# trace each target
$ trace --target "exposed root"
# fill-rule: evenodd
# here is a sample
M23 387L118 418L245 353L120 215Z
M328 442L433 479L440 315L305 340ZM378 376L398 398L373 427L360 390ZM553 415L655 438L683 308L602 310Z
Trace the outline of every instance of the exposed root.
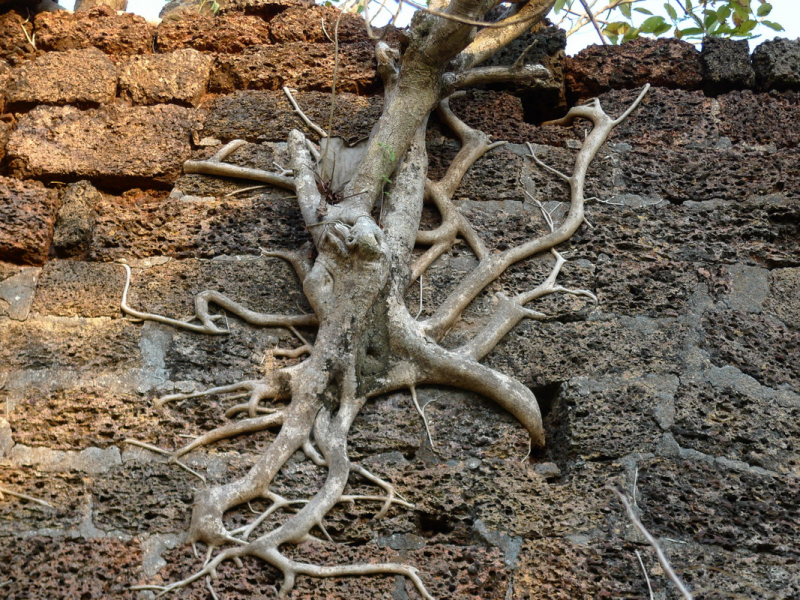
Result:
M653 535L646 529L637 516L627 496L617 488L610 488L615 493L623 505L628 518L637 530L647 541L655 551L662 568L668 577L674 584L685 600L693 600L693 595L683 582L674 571L669 562L660 545Z
M3 500L4 495L8 495L14 497L36 503L49 508L55 508L51 504L43 500L24 494L12 491L4 487L0 487L0 500Z
M312 326L317 324L317 318L313 315L278 315L262 313L250 310L221 293L213 291L203 291L195 297L195 314L186 320L181 320L136 310L130 307L127 302L127 296L131 281L131 269L129 265L120 263L127 273L121 301L121 310L126 314L138 319L158 322L194 332L215 335L225 335L231 332L227 329L222 329L214 323L224 315L211 315L209 311L209 305L213 303L239 317L248 323L258 326L277 327ZM199 320L202 324L193 324L192 320Z
M411 386L410 389L413 403L417 411L421 417L428 437L431 448L434 452L436 451L427 419L425 415L424 408L420 406L417 396L415 386Z

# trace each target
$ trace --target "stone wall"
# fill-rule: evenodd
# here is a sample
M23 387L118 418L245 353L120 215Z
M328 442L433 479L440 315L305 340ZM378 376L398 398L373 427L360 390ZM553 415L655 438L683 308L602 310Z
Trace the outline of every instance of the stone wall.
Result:
M560 76L553 102L577 102L597 94L610 113L620 113L646 81L655 86L637 111L612 136L589 173L587 223L564 248L569 261L561 276L565 285L590 289L600 298L597 308L572 298L552 298L535 307L554 316L547 322L523 322L486 360L534 389L547 416L548 448L526 462L527 434L511 416L479 397L443 388L420 389L436 444L433 452L407 393L370 402L351 432L351 455L395 483L416 509L395 509L377 523L372 505L341 506L325 522L337 545L304 544L296 554L317 563L398 560L417 566L437 599L577 599L649 597L635 551L641 552L656 598L678 597L606 486L623 486L697 598L800 598L800 127L800 48L797 42L766 42L748 57L746 45L716 41L701 52L680 41L642 41L617 48L591 48L566 61L556 46L545 59ZM174 581L193 572L200 563L182 543L199 479L123 441L129 437L170 449L219 424L226 407L221 400L186 401L161 411L152 408L153 397L256 377L270 367L265 349L296 343L286 331L250 327L230 317L231 336L212 338L122 318L123 260L133 267L131 306L176 317L191 315L193 294L216 288L256 310L278 312L308 308L288 265L259 255L259 248L295 249L307 239L292 199L282 191L261 189L228 195L254 184L180 173L184 160L212 155L219 144L240 137L249 142L230 158L235 164L266 168L285 159L285 134L300 124L279 88L287 84L313 121L326 123L333 49L321 28L335 13L276 0L211 19L195 15L154 25L101 7L80 14L40 14L31 24L12 11L0 18L0 487L47 501L52 508L7 495L0 502L0 594L9 599L144 598L131 585ZM542 232L544 224L525 190L559 215L565 189L527 159L527 141L547 163L566 171L584 130L541 127L532 122L544 110L529 91L495 89L472 92L453 106L462 119L509 143L478 161L458 192L459 204L495 249ZM357 22L344 20L339 33L342 47L335 131L353 141L367 135L381 105L369 45ZM299 579L294 598L418 598L399 578ZM244 472L272 437L237 439L191 454L186 462L216 484ZM501 278L450 333L454 344L487 318L494 290L522 290L540 281L550 268L544 258L517 266ZM244 570L225 564L215 591L225 599L273 597L277 572L251 560ZM427 311L475 262L458 246L435 264L422 290ZM275 491L300 496L318 486L320 471L297 459L275 481ZM429 136L432 174L439 174L458 148L450 133L433 122ZM208 598L200 583L180 597Z

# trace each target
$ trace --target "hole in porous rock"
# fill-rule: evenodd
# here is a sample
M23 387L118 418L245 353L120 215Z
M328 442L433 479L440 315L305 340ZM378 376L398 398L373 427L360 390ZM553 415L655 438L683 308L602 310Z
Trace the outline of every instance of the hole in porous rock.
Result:
M418 513L418 526L424 537L431 537L440 533L447 534L452 532L455 527L444 515L424 513Z
M543 420L549 415L556 400L561 390L562 382L555 382L531 389L538 402Z

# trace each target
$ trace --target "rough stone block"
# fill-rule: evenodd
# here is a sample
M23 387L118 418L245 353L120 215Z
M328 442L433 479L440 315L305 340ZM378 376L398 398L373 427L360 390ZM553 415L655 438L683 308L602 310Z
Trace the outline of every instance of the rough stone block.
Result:
M29 43L23 30L31 37L34 29L33 24L29 22L15 10L11 10L0 15L0 59L9 59L16 60L35 51L35 48Z
M237 54L243 52L246 47L264 45L272 43L269 33L269 25L260 17L237 14L225 14L215 18L196 14L189 14L175 20L163 20L158 27L156 45L158 52L170 52L185 48L192 48L199 51L220 53Z
M266 193L249 199L209 200L200 201L171 199L161 202L132 206L122 206L108 201L98 208L98 220L94 230L90 254L91 260L113 260L124 258L159 256L208 258L223 254L258 255L261 247L272 249L297 249L309 238L295 203L283 195Z
M0 121L0 162L5 156L6 145L13 129L13 126L9 123L4 121ZM0 100L0 110L2 110L2 103ZM2 84L1 80L0 84Z
M285 86L300 90L330 91L334 62L334 55L329 44L292 43L279 46L260 46L247 48L241 55L219 55L213 68L208 91L219 93L228 93L235 90L251 89L258 90L279 90ZM375 67L373 44L357 43L340 46L337 90L361 94L376 93L380 88Z
M702 322L704 333L704 344L711 355L712 361L718 365L733 365L757 380L763 385L774 388L787 384L797 390L800 385L800 362L795 359L800 353L800 332L790 328L780 321L768 315L750 314L734 310L721 310L713 313L707 313Z
M0 558L5 566L14 563L14 559L3 555L9 551L3 543L16 534L23 534L33 529L77 529L85 518L86 510L86 483L83 476L74 473L54 472L42 473L31 467L14 465L7 458L0 460L0 478L7 489L40 499L51 504L52 508L9 496L0 501L0 523L4 524L0 538ZM44 585L53 585L51 580Z
M223 141L242 139L257 143L265 141L285 142L290 130L295 128L305 132L313 140L317 135L308 130L303 122L292 110L286 95L281 91L239 91L216 98L207 116L201 135L213 137ZM366 138L379 117L382 99L378 96L366 97L348 93L337 93L332 135L342 137L351 142ZM327 127L330 113L330 94L310 91L292 93L305 115L322 127Z
M28 317L36 289L41 269L33 267L15 267L0 262L0 316L6 316L13 320L24 321Z
M108 54L122 55L151 53L155 28L147 23L143 17L129 13L117 14L116 11L106 6L99 6L87 12L70 13L66 11L50 12L43 12L36 15L35 21L37 49L48 51L60 51L92 47L97 48Z
M654 451L664 431L673 426L675 411L674 396L678 386L678 378L673 375L646 374L641 377L614 376L600 380L594 380L583 377L574 378L560 388L548 422L556 455L585 460L596 460L619 459L633 452L650 452Z
M120 96L129 100L134 104L144 104L173 103L197 105L205 93L213 60L210 56L202 54L193 49L183 49L166 54L139 56L132 57L120 66Z
M88 249L96 217L95 207L102 200L102 196L88 181L83 181L68 185L63 195L62 204L58 211L53 243L56 254L62 256L78 256L84 254Z
M47 189L39 182L25 182L14 179L0 177L0 260L33 264L41 264L46 260L52 240L59 200L58 192Z
M657 537L668 537L683 541L711 545L725 549L796 557L800 522L800 479L791 476L781 477L731 470L715 462L658 458L642 461L639 466L638 487L638 504L642 511L641 522Z
M24 322L11 321L1 325L4 343L0 350L0 360L9 368L34 370L39 369L66 369L72 371L112 368L139 367L141 354L139 350L140 331L129 323L119 320L62 319L50 317L35 319L30 318Z
M657 87L688 89L699 89L702 84L702 69L698 52L692 44L674 39L659 39L641 38L618 46L590 46L573 57L567 57L565 80L567 87L567 98L573 101L590 98L612 89L640 87L647 83Z
M79 50L46 53L31 61L20 64L12 72L6 96L8 105L25 107L37 104L100 104L112 102L116 96L117 82L117 71L114 65L105 54L94 48L88 48Z
M796 125L800 118L800 92L792 91L757 94L749 90L732 92L718 97L719 107L718 117L720 134L729 137L734 144L766 147L773 146L778 149L787 148L794 148L800 145L800 131Z
M92 600L112 597L119 600L134 600L139 597L139 592L129 588L140 581L142 556L139 540L98 539L51 537L42 536L30 537L3 537L0 542L0 559L4 565L5 574L10 578L10 584L4 591L8 598L47 598L68 597Z
M800 40L791 40L783 38L778 38L761 43L753 52L752 62L756 75L757 86L764 90L774 89L779 90L800 90Z
M58 260L51 260L46 263L42 270L32 310L42 316L77 317L95 318L99 317L120 318L120 300L124 282L124 271L121 266L113 264Z
M718 37L706 37L703 42L700 58L703 70L704 87L709 93L718 94L736 90L751 88L755 85L755 73L750 61L749 47L747 40L735 40Z
M675 425L672 431L679 447L743 462L775 472L800 474L800 457L796 450L800 441L800 394L788 389L774 389L763 385L734 366L728 365L720 368L714 367L692 376L682 375L680 387L675 396Z
M771 292L766 304L766 312L775 315L791 328L795 330L800 330L800 268L774 269L771 274Z
M275 44L283 44L297 42L331 44L337 21L341 13L336 9L319 6L293 8L280 12L269 22L271 36ZM353 13L343 13L338 26L338 38L339 44L349 44L359 42L368 42L369 38L361 16Z
M128 188L141 184L148 187L169 186L180 174L183 163L190 155L189 133L192 127L190 110L175 106L137 107L130 108L114 105L85 111L70 107L39 107L24 115L8 143L7 152L11 161L11 171L21 177L38 178L47 180L84 179L110 187L121 186Z

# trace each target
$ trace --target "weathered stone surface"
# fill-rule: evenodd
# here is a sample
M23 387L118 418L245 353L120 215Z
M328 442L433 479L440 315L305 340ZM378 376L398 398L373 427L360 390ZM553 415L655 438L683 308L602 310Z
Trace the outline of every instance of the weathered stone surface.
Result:
M79 256L86 252L90 243L92 230L96 219L95 207L102 199L101 195L87 180L68 185L62 197L62 203L57 214L57 221L53 240L53 244L56 254L60 256Z
M90 256L94 260L114 260L121 258L159 256L208 258L223 254L258 255L261 247L272 249L298 249L308 238L295 202L282 193L274 194L264 193L249 199L208 200L170 200L138 206L122 206L108 201L98 208L98 220L94 230Z
M220 3L220 14L233 13L241 12L250 15L257 15L267 20L271 19L282 12L293 8L304 7L309 8L315 5L312 0L222 0Z
M738 549L745 551L796 557L798 549L795 543L800 525L800 481L795 477L778 477L748 472L741 473L714 463L704 461L656 458L643 461L639 467L638 485L639 489L638 503L642 510L642 522L654 535L674 538L679 540L713 545L727 550Z
M728 365L721 368L712 368L690 377L682 377L680 388L675 395L675 419L674 436L680 447L726 458L777 472L800 474L800 457L796 450L800 437L799 417L800 413L800 395L790 389L774 389L762 385L735 367Z
M209 78L213 59L209 56L200 53L190 48L163 54L132 57L120 66L120 96L136 104L144 104L173 103L197 105L205 93Z
M794 91L762 93L757 94L748 90L732 92L719 97L719 122L720 134L728 137L735 144L767 147L773 144L777 149L797 147L800 142L800 132L794 125L800 118L800 93Z
M243 139L256 143L266 141L284 142L288 137L288 133L295 128L305 132L310 139L316 139L317 135L308 130L300 118L291 111L291 106L283 91L240 91L219 97L212 104L200 135L209 136L224 141ZM366 97L348 93L337 93L332 135L342 137L351 142L366 138L379 117L382 99L376 96ZM305 114L314 122L326 129L330 115L330 95L319 92L296 92L293 96Z
M76 12L81 11L87 11L97 6L107 6L116 11L125 11L128 0L76 0L74 9Z
M524 112L521 99L507 92L474 90L470 90L464 98L455 99L451 103L451 107L457 116L469 126L482 131L491 136L492 140L522 144L529 141L534 142L539 141L534 138L536 127L524 121Z
M32 264L40 264L46 260L52 240L59 200L58 192L48 189L38 182L24 182L13 179L0 177L0 259L8 261Z
M568 99L575 101L592 97L611 89L640 87L647 83L657 87L689 89L699 89L702 83L702 69L698 51L689 43L674 39L660 39L641 38L618 46L590 46L573 57L567 57L565 77Z
M33 34L33 24L29 22L25 22L25 18L20 15L17 11L11 10L0 15L0 59L18 59L27 54L31 53L35 50L28 41L23 30L28 33L29 36Z
M78 317L94 318L99 317L119 318L121 314L119 306L124 282L124 270L119 265L73 261L53 260L46 263L40 276L33 311L43 316Z
M45 180L84 179L110 187L144 185L148 187L166 186L175 180L181 172L183 162L190 156L189 134L192 116L189 110L175 106L137 107L130 108L114 105L82 112L74 107L39 107L23 116L7 147L12 173L22 177L40 178Z
M139 341L139 331L121 320L100 320L52 318L29 319L23 323L13 321L2 324L3 345L0 349L0 357L7 368L43 369L48 368L65 368L73 371L117 367L134 367L140 364Z
M781 90L800 90L800 40L791 40L782 38L762 42L753 52L752 61L758 87L764 90L774 89Z
M703 71L704 88L714 94L718 94L736 90L751 88L755 85L755 73L750 61L750 55L747 40L735 40L718 37L706 37L703 42L700 58Z
M20 64L12 73L5 99L12 107L16 105L28 106L36 104L99 104L111 102L116 97L117 79L117 72L113 63L99 50L92 48L87 49L47 53L31 61Z
M298 42L332 44L340 11L322 6L291 8L279 13L269 22L271 36L275 44L284 44ZM361 16L354 13L344 13L338 25L338 40L340 44L349 44L357 42L367 42L369 39ZM327 34L323 30L323 22Z
M138 582L140 575L141 553L138 541L124 541L112 539L69 539L40 536L30 538L10 537L0 538L0 558L5 566L5 575L9 576L10 585L4 589L7 599L72 597L93 600L112 597L121 600L134 600L139 597L139 592L129 589Z
M94 47L106 53L122 55L152 53L152 44L155 28L147 23L143 17L129 13L118 14L112 9L106 6L99 6L87 12L69 13L65 11L40 13L36 16L35 23L37 38L37 48L47 51L60 51Z
M164 21L178 21L196 16L213 17L215 16L212 3L201 0L169 0L164 5L158 16Z
M664 431L672 427L674 420L674 396L678 387L678 378L673 375L658 375L648 373L641 377L611 376L598 381L579 376L571 379L560 388L549 422L557 455L586 460L599 460L618 459L633 452L650 452L654 451ZM612 430L616 432L614 436L605 436L609 422ZM597 418L603 414L602 421Z
M211 92L224 93L244 89L267 90L278 90L285 86L299 90L316 91L330 91L334 62L334 55L329 44L314 44L291 43L279 46L256 46L247 48L241 55L219 55L213 68L209 88ZM340 46L337 90L361 94L376 93L380 88L375 68L373 47L371 43L356 43Z
M235 54L242 53L246 47L263 45L271 43L268 24L258 17L232 13L213 18L196 14L187 14L178 19L164 19L157 29L156 47L159 52L170 52L185 48L192 48L199 51Z
M702 324L705 335L705 344L711 355L712 359L717 365L732 364L764 385L775 388L785 383L797 390L800 383L800 364L795 359L800 351L800 332L791 329L781 322L766 315L748 314L735 310L724 310L706 314Z
M767 312L776 316L792 329L800 331L800 268L774 269L771 274L771 292L765 307Z
M24 321L28 317L35 293L41 269L33 267L15 267L0 262L0 273L0 316L6 316L13 320Z

